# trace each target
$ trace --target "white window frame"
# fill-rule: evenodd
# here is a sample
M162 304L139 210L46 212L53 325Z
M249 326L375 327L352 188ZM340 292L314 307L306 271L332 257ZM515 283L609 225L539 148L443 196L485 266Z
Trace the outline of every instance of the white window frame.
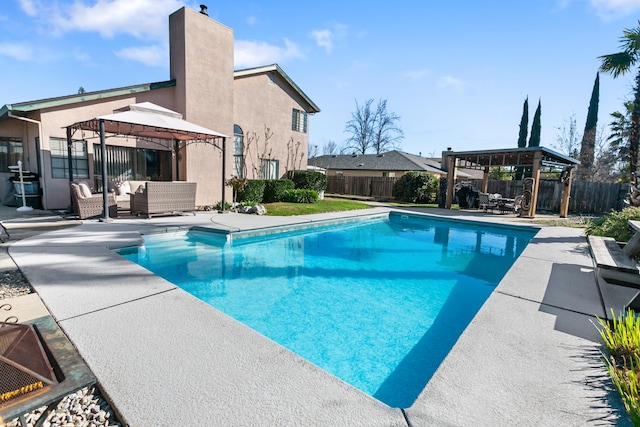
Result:
M307 132L308 112L296 109L292 109L292 130L304 133L308 133Z
M67 138L49 137L51 164L51 172L52 178L61 179L69 179L69 164L67 142ZM89 179L89 161L87 147L87 142L83 140L72 140L73 179Z

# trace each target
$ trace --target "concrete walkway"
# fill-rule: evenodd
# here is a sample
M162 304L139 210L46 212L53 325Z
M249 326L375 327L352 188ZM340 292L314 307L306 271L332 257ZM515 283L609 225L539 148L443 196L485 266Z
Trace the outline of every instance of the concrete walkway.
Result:
M594 274L587 244L581 229L543 226L458 341L414 404L405 410L391 408L334 377L268 339L205 304L170 283L115 254L112 250L141 243L140 233L167 232L194 226L230 230L244 230L389 211L381 207L363 211L295 217L261 217L237 214L200 213L195 216L146 219L122 218L109 223L88 220L77 226L49 232L14 242L8 252L97 376L102 389L126 422L133 426L188 425L281 426L496 426L505 425L532 426L631 425L600 361L599 342L593 315L604 316L606 311ZM428 209L428 213L439 213L471 220L511 222L512 217ZM603 289L608 304L617 305L631 296L622 288ZM0 222L5 223L4 209L0 209Z

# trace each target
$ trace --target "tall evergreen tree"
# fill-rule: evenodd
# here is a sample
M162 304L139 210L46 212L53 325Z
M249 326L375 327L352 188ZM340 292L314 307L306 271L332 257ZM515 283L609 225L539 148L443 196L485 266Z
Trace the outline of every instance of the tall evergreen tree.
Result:
M529 141L529 147L540 147L541 127L541 102L539 99L539 103L533 118L531 133Z
M593 173L595 144L598 112L599 96L599 73L597 73L592 92L586 122L585 129L583 135L579 158L580 162L577 172L576 179L582 181L589 181Z
M526 147L526 141L528 130L528 95L524 101L522 117L520 124L519 136L518 141L518 148L522 148Z

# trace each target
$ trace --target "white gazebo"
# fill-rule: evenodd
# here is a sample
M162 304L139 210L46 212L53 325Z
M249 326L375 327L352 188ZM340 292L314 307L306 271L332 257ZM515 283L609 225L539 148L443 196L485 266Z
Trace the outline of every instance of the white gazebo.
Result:
M102 167L103 216L100 221L109 221L108 205L106 146L105 140L107 136L124 136L164 141L168 142L165 146L175 154L181 149L192 143L208 143L221 150L223 158L222 165L222 207L224 211L225 199L225 169L226 135L217 132L187 121L183 119L181 114L149 102L145 102L131 105L121 110L116 110L113 114L97 117L89 120L78 122L66 127L67 133L69 168L69 180L73 182L72 147L72 135L79 130L86 130L95 132L99 135L101 147ZM176 157L176 174L178 166ZM221 140L221 144L217 143Z

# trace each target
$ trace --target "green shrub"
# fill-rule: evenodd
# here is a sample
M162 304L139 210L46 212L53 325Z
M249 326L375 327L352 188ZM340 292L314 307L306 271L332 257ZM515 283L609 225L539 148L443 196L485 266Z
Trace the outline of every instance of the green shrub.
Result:
M585 232L587 235L606 236L614 238L617 241L628 241L631 237L631 232L628 225L628 220L640 220L640 208L629 207L619 211L614 211L588 223Z
M222 202L220 201L218 201L213 207L214 210L218 210L218 211L222 210ZM229 210L231 209L231 205L230 203L225 201L225 210Z
M392 192L393 197L397 200L414 203L429 203L436 200L437 191L439 183L437 178L433 175L425 172L408 172L398 179L394 185Z
M284 193L282 201L286 202L295 203L309 203L307 204L317 203L319 197L318 192L314 190L300 189L295 189L293 190L289 190Z
M613 320L608 322L597 317L599 325L599 331L605 347L610 354L617 359L621 358L625 359L634 354L640 357L640 317L636 317L635 312L629 308L626 313L616 316L612 308L611 312Z
M617 317L612 309L613 320L608 321L598 318L599 327L597 326L609 356L602 358L613 383L620 395L627 411L634 425L640 425L640 383L639 379L640 369L640 319L633 310L629 309L626 312Z
M265 184L265 180L247 180L246 184L242 190L238 191L238 201L246 205L253 205L258 204L262 202L264 196Z
M320 172L307 170L295 170L287 172L287 177L293 181L295 185L295 189L302 189L315 190L316 192L320 192L326 190L327 184L327 180L326 175Z
M272 179L268 180L265 180L265 184L263 200L264 203L269 203L282 201L282 197L286 191L294 189L294 182L289 179Z
M621 397L626 410L634 426L640 426L640 382L638 377L640 373L640 357L637 355L633 355L626 364L626 366L622 366L615 364L614 360L604 358L606 367L614 385Z

